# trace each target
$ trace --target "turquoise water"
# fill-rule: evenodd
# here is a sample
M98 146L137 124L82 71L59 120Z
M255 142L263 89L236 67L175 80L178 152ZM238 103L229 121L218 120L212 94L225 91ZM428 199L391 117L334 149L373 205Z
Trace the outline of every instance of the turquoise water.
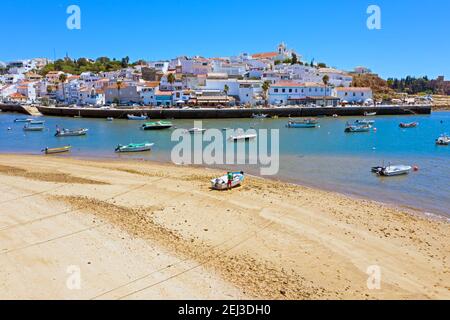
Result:
M440 147L435 145L435 139L442 133L450 133L450 112L437 112L427 116L383 116L369 118L376 121L376 132L353 134L344 134L345 123L359 118L320 118L320 129L285 129L287 119L271 119L261 120L239 119L209 120L203 121L203 128L280 129L280 171L275 178L295 183L299 183L394 204L422 209L428 212L450 216L450 147ZM170 161L170 153L175 143L170 141L172 130L156 131L143 131L138 129L143 122L138 121L118 120L111 122L101 119L85 119L50 117L45 117L47 131L25 133L22 129L24 123L14 123L15 118L25 118L16 114L0 113L0 153L16 153L39 154L43 148L73 145L72 156L87 157L105 157L119 159L141 159L161 161ZM386 163L416 165L421 169L407 176L388 178L379 178L370 172L371 166L380 165ZM155 142L154 150L150 153L118 155L113 152L118 143L127 144L131 142ZM89 133L87 137L54 138L56 125L70 129L89 128ZM173 120L174 125L179 128L190 128L194 126L194 120ZM419 127L411 129L400 129L399 122L420 122ZM257 166L242 166L247 171L256 175L259 171Z

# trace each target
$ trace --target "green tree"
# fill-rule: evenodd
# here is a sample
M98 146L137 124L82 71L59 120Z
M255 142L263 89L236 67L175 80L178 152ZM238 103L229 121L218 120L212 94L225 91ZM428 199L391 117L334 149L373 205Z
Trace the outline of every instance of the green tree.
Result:
M291 64L293 65L298 63L298 59L297 54L293 53L292 55Z
M329 81L330 80L328 75L324 75L322 79L322 80L326 87L328 85Z
M268 92L270 88L271 84L269 81L264 81L263 86L262 84L262 89L264 93L265 104L267 105L268 103Z
M224 91L228 99L229 86L227 85L224 86Z
M116 82L116 86L118 93L118 105L120 105L120 91L124 86L123 82L119 80Z
M174 74L173 73L169 73L167 77L167 82L171 84L172 86L174 82L175 84L176 79Z

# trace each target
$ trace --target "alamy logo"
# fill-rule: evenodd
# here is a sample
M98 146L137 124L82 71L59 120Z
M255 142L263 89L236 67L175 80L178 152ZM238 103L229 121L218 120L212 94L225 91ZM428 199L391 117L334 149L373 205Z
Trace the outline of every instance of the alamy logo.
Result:
M171 161L176 164L189 165L256 165L260 167L260 174L264 176L272 176L277 174L279 170L279 129L274 129L270 130L264 129L257 130L251 129L247 130L239 129L235 130L231 129L226 129L222 130L214 129L202 130L202 121L195 121L196 128L192 133L186 130L180 129L174 130L171 137L172 142L178 142L172 150L171 155Z
M370 5L367 9L367 14L369 14L369 16L367 20L367 28L370 30L381 30L381 8L377 5Z
M66 24L66 25L69 30L80 30L81 28L81 10L79 6L75 5L71 5L67 8L66 13L70 15L67 19Z

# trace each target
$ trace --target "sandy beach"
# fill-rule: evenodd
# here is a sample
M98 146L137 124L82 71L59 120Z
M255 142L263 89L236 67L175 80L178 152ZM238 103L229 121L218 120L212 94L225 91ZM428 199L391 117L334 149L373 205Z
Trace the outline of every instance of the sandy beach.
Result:
M210 190L209 180L223 173L211 170L140 161L84 160L62 157L0 155L0 299L450 299L450 223L431 219L405 210L367 200L355 199L335 193L256 178L248 178L243 187L231 191L219 192ZM380 288L368 288L368 269L379 268L381 277ZM71 286L74 269L80 282L78 287Z

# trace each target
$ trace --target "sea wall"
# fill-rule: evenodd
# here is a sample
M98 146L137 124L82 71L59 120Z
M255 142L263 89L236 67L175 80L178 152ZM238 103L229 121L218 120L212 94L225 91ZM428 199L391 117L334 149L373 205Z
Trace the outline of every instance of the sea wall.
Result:
M379 115L398 115L427 114L431 114L431 106L418 106L388 106L366 107L350 107L328 108L293 108L289 107L260 109L253 108L237 109L239 108L226 109L126 109L110 109L88 108L48 107L36 107L42 114L50 116L58 116L96 118L103 118L112 117L117 119L126 118L128 114L139 115L146 114L152 119L203 119L226 118L251 118L253 114L267 114L271 117L308 117L331 116L335 115L344 116L363 116L366 112L369 113L375 112Z
M29 111L23 106L19 104L0 104L0 110L2 110L4 112L11 112L24 114L29 115L31 115Z

